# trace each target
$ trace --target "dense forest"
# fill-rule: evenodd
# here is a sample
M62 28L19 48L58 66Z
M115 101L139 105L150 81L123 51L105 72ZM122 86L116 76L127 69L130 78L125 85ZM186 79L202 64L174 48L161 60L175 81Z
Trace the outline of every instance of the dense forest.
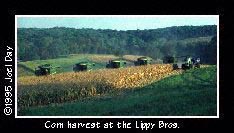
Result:
M203 62L207 63L216 64L216 54L217 42L216 38L217 30L217 25L210 25L208 26L176 26L172 27L155 29L145 30L131 30L125 31L93 29L80 29L60 27L48 28L18 28L17 35L18 54L18 58L23 61L32 60L55 58L71 54L83 54L87 53L94 54L109 54L122 55L126 54L143 55L149 56L155 59L161 59L165 56L182 56L189 55L201 58Z

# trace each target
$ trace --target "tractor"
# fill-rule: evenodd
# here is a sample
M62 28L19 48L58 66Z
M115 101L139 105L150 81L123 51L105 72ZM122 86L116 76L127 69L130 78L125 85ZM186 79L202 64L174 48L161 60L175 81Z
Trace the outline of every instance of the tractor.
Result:
M152 59L148 57L141 57L137 59L138 60L134 62L135 66L145 65L152 64Z
M194 65L195 68L200 68L200 58L196 58L196 61L193 57L192 61Z
M126 61L125 61L121 59L116 59L112 60L109 60L109 63L107 63L106 68L122 68L126 65Z
M57 66L55 67L49 64L43 64L45 65L41 65L36 68L35 69L35 74L36 76L51 75L57 73L57 68L61 68Z
M85 71L91 71L93 66L95 66L95 63L84 62L80 62L78 63L73 66L73 70L74 72Z
M182 63L181 66L183 70L189 69L193 68L193 64L194 66L192 59L193 61L193 58L189 56L187 56Z

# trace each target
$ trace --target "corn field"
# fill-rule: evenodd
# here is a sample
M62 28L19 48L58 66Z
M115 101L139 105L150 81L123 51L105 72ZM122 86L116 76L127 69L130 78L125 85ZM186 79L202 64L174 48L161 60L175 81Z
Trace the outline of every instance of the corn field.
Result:
M172 65L168 64L157 64L153 65L141 66L116 69L102 69L94 71L88 72L78 72L76 73L72 72L53 75L37 77L35 76L27 76L18 78L18 87L17 91L18 97L18 104L19 108L24 107L40 105L44 105L52 103L62 103L68 101L78 100L85 97L99 95L107 93L114 90L118 90L131 89L138 88L144 86L161 79L174 74L180 74L183 70L173 70Z

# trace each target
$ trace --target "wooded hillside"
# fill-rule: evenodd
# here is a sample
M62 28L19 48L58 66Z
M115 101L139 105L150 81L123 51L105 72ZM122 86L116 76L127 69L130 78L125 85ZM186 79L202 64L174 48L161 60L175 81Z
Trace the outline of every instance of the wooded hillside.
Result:
M144 55L149 56L155 59L161 59L165 56L171 55L172 56L180 56L189 55L201 58L203 62L207 63L216 64L216 46L217 41L216 37L217 31L217 25L210 25L208 26L184 26L163 28L159 29L145 30L133 30L125 31L93 29L78 29L61 27L47 28L18 28L17 34L18 48L18 58L24 61L31 60L46 59L51 58L55 58L66 55L73 54L81 54L85 53L96 54L111 54L120 55L127 54L140 55Z

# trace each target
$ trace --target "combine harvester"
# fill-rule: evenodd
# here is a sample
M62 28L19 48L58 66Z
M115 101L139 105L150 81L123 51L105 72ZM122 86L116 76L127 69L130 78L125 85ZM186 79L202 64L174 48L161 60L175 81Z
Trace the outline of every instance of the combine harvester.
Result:
M58 66L53 66L49 64L43 64L45 65L41 65L36 68L35 69L35 75L37 76L50 75L58 73L57 72L57 68L61 68Z
M126 61L121 59L116 59L112 60L109 60L109 61L106 66L106 68L124 68L122 67L126 66Z
M79 62L81 63L78 63L73 66L73 70L74 72L87 71L91 71L93 67L94 65L95 67L95 63L83 62Z
M146 65L152 64L152 59L148 57L141 57L137 59L138 60L134 62L135 66Z

